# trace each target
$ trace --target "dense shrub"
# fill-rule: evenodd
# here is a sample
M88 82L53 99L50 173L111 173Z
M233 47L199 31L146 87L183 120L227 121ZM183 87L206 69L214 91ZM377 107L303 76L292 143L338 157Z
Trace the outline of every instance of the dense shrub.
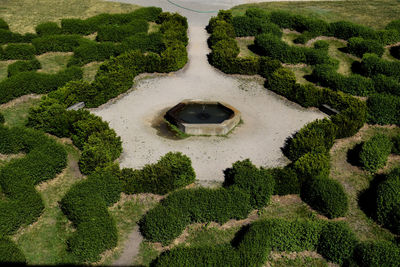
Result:
M1 112L0 114L0 125L5 123L5 118L3 114Z
M81 79L83 74L81 69L77 67L72 67L61 71L55 74L51 74L32 72L22 72L12 76L11 77L0 82L0 103L5 103L15 98L23 95L32 93L41 94L50 92L67 83L68 81Z
M329 47L329 43L326 41L323 40L319 40L315 42L314 43L313 45L315 49L324 50L324 51L328 51Z
M22 35L21 34L12 32L8 30L2 29L0 29L0 44L13 43L27 43L31 42L32 39L37 37L35 34L29 33Z
M139 19L143 19L147 21L150 21L155 22L161 13L162 13L162 9L158 7L146 7L135 10L131 13L133 18Z
M293 161L298 159L302 156L310 152L327 152L332 146L335 139L336 127L330 120L324 119L322 120L317 120L308 124L295 134L294 134L292 138L288 139L284 149L284 152L287 157Z
M33 60L25 61L18 61L8 65L7 72L7 76L10 77L15 75L21 72L34 71L35 71L41 68L41 63L36 59L31 59Z
M282 32L278 25L274 24L262 19L255 17L251 17L247 16L237 16L233 18L233 25L236 37L251 36L256 36L263 33L270 33L279 37L282 37Z
M117 56L122 53L122 49L121 45L109 42L99 43L92 42L94 43L90 43L84 44L74 49L74 54L70 61L67 65L79 65L81 66L88 63L95 61L103 61L113 56Z
M10 239L2 237L0 240L0 262L4 263L5 264L17 264L15 263L21 264L25 264L26 262L25 256L15 243L10 240ZM0 28L1 26L1 19L0 21Z
M346 194L341 184L334 180L326 178L315 178L307 181L303 186L301 192L301 198L314 209L321 213L329 218L334 218L341 217L345 215L348 209L348 199Z
M274 192L274 194L280 195L295 194L299 194L300 192L301 185L298 177L296 172L291 168L287 167L284 168L275 168L271 170L268 170L272 173L271 174L275 181Z
M128 194L145 193L165 194L178 188L186 186L194 182L195 178L195 173L192 167L190 158L180 153L174 153L170 152L165 155L155 164L147 165L142 170L123 169L121 172L120 178L123 185L123 191Z
M57 99L61 103L68 107L74 104L81 102L89 103L91 99L93 99L96 95L96 90L89 82L81 80L76 81L71 81L67 83L62 87L61 87L55 91L50 92L47 97Z
M238 161L233 164L231 168L227 169L225 172L225 183L230 184L230 188L237 188L242 191L245 192L251 196L250 203L253 209L258 209L263 207L267 205L272 194L273 194L274 190L275 181L270 172L260 169L253 165L249 159L242 161Z
M79 19L75 19L72 18L68 19L63 19L61 20L61 24L62 32L68 34L78 34L87 35L92 33L96 31L95 27L94 27L89 23L85 20Z
M35 49L32 45L28 44L10 44L5 47L2 57L6 60L17 59L22 59L22 60L26 59L28 60L33 58L35 54Z
M197 222L206 222L215 221L222 224L231 219L242 219L246 217L251 209L249 195L237 190L228 190L223 188L215 190L215 189L198 188L196 189L183 190L172 193L157 206L148 212L142 220L140 224L141 231L145 238L153 242L161 242L165 245L168 244L175 238L181 234L187 224Z
M358 25L351 22L345 21L340 21L336 22L330 23L329 30L332 35L340 39L348 40L353 37L361 37L365 39L374 39L376 36L374 30L366 26Z
M380 74L379 74L372 77L374 84L375 91L378 93L385 93L400 96L400 84L396 78L390 77Z
M325 258L330 261L340 264L342 264L352 256L356 243L356 238L354 234L348 226L348 225L343 222L333 222L327 224L323 227L318 245L317 251Z
M400 62L396 61L390 61L379 58L376 54L370 54L366 53L368 54L364 54L360 67L360 72L364 75L369 77L380 74L397 78L397 79L400 78Z
M0 18L0 29L5 30L9 30L9 26L6 21L3 20L5 19Z
M38 35L52 35L61 34L62 32L61 28L59 27L57 23L53 22L46 22L40 24L35 27L35 30Z
M389 137L383 134L377 134L363 144L360 153L360 162L365 170L369 171L374 173L386 165L388 157L391 152L392 148L392 143Z
M104 26L99 28L96 38L97 41L103 42L107 41L116 42L120 42L126 38L132 35L142 32L147 33L148 29L149 26L147 21L143 20L135 20L130 23L131 24L119 26Z
M293 163L293 168L296 172L301 182L314 178L325 178L329 176L330 168L330 156L326 153L322 153L310 152L305 154Z
M392 145L393 143L392 149L392 153L399 155L400 155L400 134L392 138Z
M398 234L400 233L400 218L399 214L400 198L400 169L398 168L390 173L385 181L378 185L377 192L377 199L376 205L377 209L376 213L377 221L381 224L390 229L395 233Z
M367 99L368 118L368 122L372 124L379 124L383 125L388 124L399 124L400 120L399 121L400 115L400 97L384 94L374 94Z
M142 52L154 52L159 54L160 53L164 50L165 50L165 45L163 41L163 37L161 33L157 32L155 33L149 33L151 34L143 33L138 33L132 36L125 39L122 44L123 46L123 50L125 51L130 50L134 50L138 49Z
M41 54L47 52L70 52L74 50L74 48L86 43L91 43L91 41L87 39L83 38L78 35L47 35L42 37L36 38L31 41L36 50L36 54Z
M361 57L366 53L374 53L380 57L382 56L385 50L384 49L383 45L377 41L373 40L366 40L360 37L352 37L354 38L350 38L347 46L348 52L359 57Z
M355 261L361 266L379 267L381 266L394 267L399 265L400 259L400 249L394 244L390 242L386 241L369 241L367 242L361 242L355 247L354 256Z

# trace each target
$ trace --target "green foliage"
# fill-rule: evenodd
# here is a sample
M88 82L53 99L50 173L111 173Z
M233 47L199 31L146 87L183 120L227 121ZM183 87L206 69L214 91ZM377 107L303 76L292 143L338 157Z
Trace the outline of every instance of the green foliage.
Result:
M383 45L377 41L373 40L366 40L360 37L352 37L354 38L350 38L348 44L347 48L350 53L359 57L361 57L366 53L374 53L380 57L382 56L385 50L384 49Z
M399 114L400 106L400 97L384 94L376 94L371 96L367 99L368 117L368 122L374 124L379 124L383 125L388 124L399 124L400 112Z
M360 67L360 72L364 75L368 77L374 76L380 74L396 78L396 79L400 78L400 62L396 61L390 61L379 58L378 56L374 54L369 54L367 53L363 56Z
M124 169L121 171L120 178L123 185L123 191L128 194L146 193L165 194L178 188L186 186L194 182L195 178L195 173L192 167L190 158L178 152L176 153L169 152L165 155L155 164L147 165L141 170Z
M374 83L375 91L379 93L385 93L400 96L400 84L397 79L380 74L379 74L372 77Z
M198 189L181 190L171 194L158 205L147 213L140 223L140 230L145 238L153 242L161 242L165 245L170 243L171 241L182 233L187 224L197 222L209 222L214 221L222 224L231 219L243 219L247 216L251 208L249 195L237 190L228 190L223 188L215 189L198 188Z
M310 152L305 154L293 163L293 168L296 172L301 182L314 178L325 178L329 176L330 168L330 156L326 153L322 153Z
M7 263L12 265L15 264L26 264L26 260L24 255L22 252L14 242L7 238L2 237L0 240L0 260L3 264L7 264ZM0 28L1 26L1 19L0 21Z
M151 34L143 33L138 33L125 39L122 44L123 46L123 50L127 51L128 50L134 50L138 49L142 52L148 52L161 53L164 49L165 51L165 45L163 41L163 37L161 33L160 32L156 32L154 33L149 33Z
M92 33L96 31L95 27L93 27L87 20L68 18L70 19L61 19L61 24L62 32L66 34L78 34L87 35Z
M0 114L0 125L5 123L5 119L3 114L1 112Z
M348 199L343 187L340 183L332 179L326 178L315 178L307 181L303 186L301 192L301 198L314 209L321 213L329 218L334 218L341 217L345 215L348 209Z
M302 156L310 152L327 152L332 146L334 141L337 128L330 120L324 119L322 120L317 120L306 125L291 138L287 140L284 150L285 155L290 159L294 161L298 159Z
M257 167L253 165L249 159L242 161L238 161L233 164L231 168L227 169L225 172L225 184L230 186L228 188L236 188L244 192L245 192L251 196L250 203L253 209L259 209L265 206L269 203L269 200L274 191L275 180L269 172L262 169L258 169Z
M301 185L297 174L292 168L286 167L284 168L276 168L271 170L271 173L275 181L274 192L274 194L280 195L295 194L299 194Z
M33 60L25 61L17 61L9 65L8 66L7 70L8 76L9 77L13 76L21 72L34 71L41 69L41 63L36 59L31 59Z
M392 153L399 155L400 155L400 134L392 138L392 145L393 143L392 149Z
M12 76L11 77L0 82L0 103L5 103L15 98L19 97L23 95L32 93L39 94L47 93L54 90L72 80L77 80L82 78L83 73L81 69L77 67L73 67L62 70L55 74L51 74L32 72L22 72Z
M394 244L390 242L386 241L368 241L366 242L362 242L357 245L354 252L354 258L357 263L361 266L379 267L381 266L394 267L399 265L400 259L400 249Z
M50 92L47 97L57 99L61 103L68 107L80 102L90 103L90 102L96 95L96 90L91 84L86 81L80 80L76 81L71 81L66 84L55 91Z
M366 26L354 24L354 23L346 21L340 21L336 22L330 23L329 30L332 35L340 39L348 40L353 37L361 37L365 39L375 39L376 35L374 30Z
M71 65L83 65L95 61L103 61L113 56L118 56L123 52L121 46L121 45L108 42L101 43L89 42L91 43L84 44L74 49L74 54L71 60L68 64Z
M279 37L282 37L282 32L278 25L267 21L257 17L251 17L247 16L237 16L233 18L233 25L236 37L251 36L256 36L260 34L266 33L270 33Z
M146 33L147 33L149 25L147 21L143 20L133 20L135 21L131 21L128 25L124 25L118 26L110 25L104 26L99 28L96 38L97 41L103 42L107 41L114 42L120 42L124 40L126 38L130 36L141 32Z
M35 54L35 49L32 45L28 44L10 44L5 47L2 57L5 60L20 59L24 60L28 60L33 59L33 58Z
M5 30L9 30L9 26L5 20L1 18L0 19L0 29Z
M313 44L315 49L317 49L327 51L329 48L329 43L327 41L321 40L317 40L319 41L314 42L314 44Z
M30 33L26 33L25 35L20 35L22 34L12 32L8 30L2 29L0 29L0 44L13 43L27 43L31 42L32 39L38 37L34 34Z
M364 169L370 172L374 173L386 165L388 157L391 152L392 148L392 143L389 137L383 134L377 134L363 144L360 153L359 158L360 156L360 161Z
M378 185L376 205L377 209L376 213L377 221L381 224L393 231L394 233L399 234L400 232L400 218L399 214L400 198L400 169L398 168L390 173L385 181Z
M32 43L36 50L36 54L41 54L47 52L72 52L77 47L86 43L91 43L91 41L84 38L78 35L46 35L32 40Z
M35 30L38 35L52 35L61 34L62 32L61 28L59 27L57 23L53 22L45 22L40 24L35 27Z
M346 223L342 222L333 222L327 224L323 227L318 245L317 251L325 258L330 261L340 264L342 264L352 256L356 243L356 238L354 234Z

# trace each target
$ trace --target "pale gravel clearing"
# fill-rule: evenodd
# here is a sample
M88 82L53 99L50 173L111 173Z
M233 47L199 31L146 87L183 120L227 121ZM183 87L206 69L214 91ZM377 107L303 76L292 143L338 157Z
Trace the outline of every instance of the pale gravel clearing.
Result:
M122 167L140 168L147 164L156 162L160 157L170 151L180 151L191 158L198 180L203 181L223 181L223 170L231 166L235 161L249 158L258 166L274 167L288 163L280 149L283 145L286 138L298 130L305 124L319 118L323 118L324 114L316 110L302 108L298 105L290 102L265 89L261 82L256 79L250 79L246 82L238 76L228 76L218 71L208 64L206 56L209 51L206 42L207 34L203 27L197 26L190 26L189 31L190 44L188 48L190 61L181 71L163 76L157 76L153 78L137 79L133 88L129 93L91 111L105 119L123 140L123 152L120 162ZM191 137L181 140L174 140L158 135L158 131L153 125L155 120L161 117L162 112L185 99L220 100L232 105L242 112L243 124L238 126L228 137Z

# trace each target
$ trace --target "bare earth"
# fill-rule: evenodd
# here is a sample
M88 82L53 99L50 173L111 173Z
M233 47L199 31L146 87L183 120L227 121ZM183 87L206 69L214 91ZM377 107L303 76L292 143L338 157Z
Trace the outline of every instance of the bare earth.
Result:
M193 12L173 5L166 0L119 0L117 1L145 6L160 6L165 11L178 12L187 17L189 24L189 62L182 71L166 75L153 75L149 78L144 75L137 77L133 88L125 95L113 100L91 111L105 119L123 140L123 154L120 160L121 167L140 168L147 164L156 162L161 156L171 151L179 151L190 157L198 180L204 185L223 180L223 170L231 166L235 161L250 158L255 165L270 167L288 164L280 149L286 138L301 128L307 123L324 117L324 113L311 109L305 109L282 98L264 88L262 79L246 77L226 75L209 65L206 55L210 52L206 42L208 35L204 29L210 17L217 14ZM165 137L158 126L164 111L185 99L219 100L230 104L241 111L243 123L236 128L228 137L190 137L186 139L176 140ZM240 0L194 0L178 1L172 0L175 4L201 11L209 11L229 8L235 5L258 1ZM142 239L138 230L134 229L126 242L123 254L113 265L130 265L137 254Z

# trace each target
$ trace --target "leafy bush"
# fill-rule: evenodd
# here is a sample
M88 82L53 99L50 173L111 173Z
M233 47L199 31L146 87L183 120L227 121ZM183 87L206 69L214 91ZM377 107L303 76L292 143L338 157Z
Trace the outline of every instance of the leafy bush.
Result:
M147 165L142 170L123 169L120 176L121 181L123 185L123 191L128 194L145 193L165 194L176 189L193 183L195 179L195 174L191 164L190 158L180 153L174 153L170 152L165 155L155 164Z
M122 44L123 46L123 50L125 51L130 50L134 50L138 49L142 52L148 52L161 53L164 49L165 51L165 43L164 45L162 34L158 32L154 33L149 33L151 34L143 33L138 33L132 36L125 39Z
M354 24L354 23L346 21L340 21L336 22L330 23L329 30L332 35L340 39L348 40L353 37L361 37L365 39L372 39L376 38L376 35L374 30L366 26Z
M141 32L146 33L147 33L148 29L149 26L147 21L143 20L134 20L127 25L117 26L104 26L99 28L96 38L97 41L103 42L107 41L116 42L120 42L124 40L126 38L130 36Z
M298 159L294 162L293 167L298 176L300 181L303 182L310 179L317 178L325 178L329 176L330 168L330 156L326 153L322 153L310 152L305 154Z
M38 35L52 35L61 34L62 32L61 28L59 27L57 23L53 22L46 22L40 24L35 27L35 30Z
M15 98L26 94L33 93L40 94L47 93L54 90L72 80L77 80L82 78L83 73L81 69L77 67L73 67L62 70L55 74L51 74L32 72L22 72L12 76L11 77L0 82L0 103L5 103Z
M302 188L301 193L301 198L314 209L321 213L329 218L334 218L341 217L345 215L348 209L348 199L346 194L341 184L334 180L326 178L316 178L307 181Z
M400 62L396 61L390 61L379 58L377 55L373 54L368 54L368 53L363 56L360 67L360 72L364 75L368 77L374 76L380 74L393 77L398 79L399 77L400 79Z
M372 77L374 83L375 91L378 93L385 93L400 96L400 84L397 79L380 74L379 74Z
M392 153L399 155L400 155L400 134L392 138L392 145L393 143L392 149Z
M295 134L294 134L292 138L287 140L284 150L285 155L290 159L294 161L298 159L302 156L310 152L327 152L332 146L335 139L336 127L330 120L324 119L322 120L317 120L308 124Z
M41 54L47 52L68 52L72 51L77 47L83 44L91 43L91 41L83 38L78 35L47 35L42 37L36 38L31 41L36 50L36 54Z
M235 16L233 19L233 25L236 37L251 36L256 36L260 34L266 33L270 33L279 37L282 37L282 32L278 25L269 22L265 20L261 19L257 17L251 17L247 16Z
M383 134L377 134L363 144L360 153L360 161L364 169L370 172L374 173L386 165L388 157L391 152L392 148L392 143L389 137Z
M18 61L13 63L9 65L8 66L7 70L8 76L9 77L13 76L21 72L34 71L41 69L41 63L36 59L31 59L33 60L25 61Z
M392 95L382 94L374 94L367 99L368 121L369 123L385 125L386 124L397 124L400 122L399 120L400 112L399 114L400 104L400 98Z
M296 172L291 168L287 167L283 168L275 168L271 170L271 174L275 181L274 192L274 194L280 195L295 194L299 194L300 192L301 185L298 177Z
M9 26L6 21L3 20L5 19L0 18L0 29L5 30L9 30Z
M368 241L366 242L362 242L357 245L354 252L354 258L357 263L361 266L366 266L377 267L384 266L393 267L397 266L400 261L400 249L394 244L390 242L386 241Z
M1 112L0 114L0 125L5 123L5 118L3 114Z
M83 65L95 61L103 61L113 56L118 56L123 52L121 45L109 42L99 43L92 42L94 43L90 43L84 44L74 49L74 54L70 61L67 65Z
M17 263L20 264L26 264L26 260L24 255L22 252L15 243L10 240L10 239L2 237L0 240L0 262L4 263L13 264ZM1 18L0 20L0 28L1 26Z
M324 50L324 51L328 51L329 47L329 43L327 41L321 40L317 40L319 41L314 42L314 44L313 44L315 49Z
M377 200L376 205L377 209L376 213L377 221L381 224L390 229L395 233L398 234L400 233L400 218L399 214L400 196L400 169L398 168L390 173L385 181L378 185L377 192Z
M342 264L352 256L356 243L356 238L354 234L345 222L332 222L325 225L322 230L318 245L317 251L325 258L330 261L340 264Z
M245 192L251 196L250 203L253 209L258 209L263 207L267 205L272 194L273 194L274 190L275 181L270 173L253 165L249 159L242 161L238 161L233 164L231 168L227 169L225 172L225 184L229 184L231 186L228 188L237 188L242 191Z
M377 41L373 40L364 40L363 38L359 37L352 37L354 38L350 38L347 46L348 52L359 57L361 57L366 53L374 53L380 57L382 56L385 50L382 44Z
M87 35L92 33L96 31L95 27L91 27L93 26L85 20L69 18L70 19L63 19L61 20L61 24L62 32L66 34L78 34Z
M161 242L165 245L181 234L187 224L195 222L206 222L215 221L219 223L224 223L230 219L242 219L246 217L251 209L249 196L241 191L235 190L228 190L223 188L215 190L215 189L198 188L198 189L181 190L171 194L158 205L147 213L140 223L140 230L145 238L153 242Z
M28 44L10 44L5 47L2 57L6 60L17 59L27 60L32 59L34 59L33 58L35 54L35 49L32 45Z
M38 37L34 34L30 33L26 33L25 35L20 35L22 34L12 32L8 30L2 29L0 29L0 44L13 43L27 43L31 42L32 39Z

